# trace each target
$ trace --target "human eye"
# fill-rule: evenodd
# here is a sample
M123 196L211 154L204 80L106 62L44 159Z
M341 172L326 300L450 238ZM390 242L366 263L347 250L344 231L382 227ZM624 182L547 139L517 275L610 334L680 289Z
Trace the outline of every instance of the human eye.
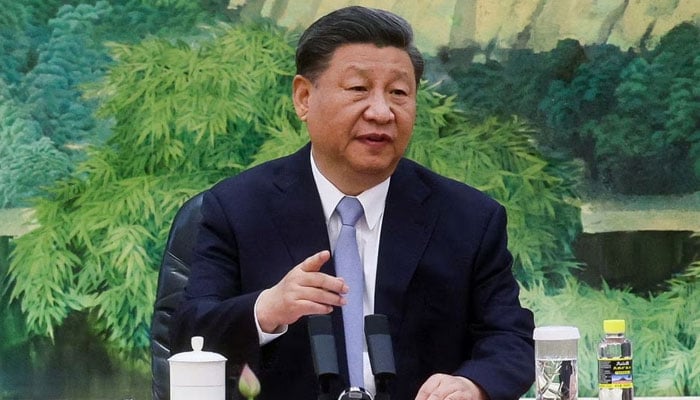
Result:
M398 99L404 99L410 97L412 92L409 86L407 85L400 84L390 85L388 92L390 93L390 95Z
M406 84L403 80L397 80L388 86L388 91L392 96L401 97L405 97L409 96L411 92L410 85Z
M347 89L347 90L357 92L365 92L367 91L367 87L362 85L350 85Z

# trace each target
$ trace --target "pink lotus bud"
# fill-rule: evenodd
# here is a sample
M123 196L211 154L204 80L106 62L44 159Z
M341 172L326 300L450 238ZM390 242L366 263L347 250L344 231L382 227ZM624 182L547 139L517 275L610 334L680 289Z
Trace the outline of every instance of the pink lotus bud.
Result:
M249 400L253 400L260 393L261 387L259 381L254 373L246 363L243 369L239 378L238 388L240 392L245 398Z

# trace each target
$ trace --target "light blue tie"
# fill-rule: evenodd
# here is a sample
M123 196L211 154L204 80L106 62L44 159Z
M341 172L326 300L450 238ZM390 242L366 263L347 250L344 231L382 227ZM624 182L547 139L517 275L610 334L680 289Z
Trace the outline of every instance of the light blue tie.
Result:
M347 302L342 308L343 321L350 382L350 386L364 387L363 370L364 331L363 310L364 272L357 245L355 224L363 214L362 204L354 197L345 197L339 202L336 209L341 218L342 226L336 244L334 257L337 276L342 277L349 288L349 292L345 296Z

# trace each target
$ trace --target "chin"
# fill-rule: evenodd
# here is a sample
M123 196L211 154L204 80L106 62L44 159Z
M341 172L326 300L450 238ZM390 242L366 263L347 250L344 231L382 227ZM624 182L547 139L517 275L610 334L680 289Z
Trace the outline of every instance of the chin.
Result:
M359 174L364 175L368 177L374 177L377 179L383 180L390 176L394 171L398 162L387 163L389 162L384 162L382 163L367 163L357 166L352 169Z

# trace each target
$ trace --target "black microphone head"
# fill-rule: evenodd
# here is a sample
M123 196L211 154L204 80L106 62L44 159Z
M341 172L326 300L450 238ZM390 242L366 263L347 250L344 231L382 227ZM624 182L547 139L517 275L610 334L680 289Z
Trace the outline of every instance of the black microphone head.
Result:
M332 318L328 315L313 315L308 317L308 329L314 367L319 378L332 377L339 375L335 338L333 334L332 323Z
M368 350L372 371L375 377L383 380L394 377L396 375L392 341L389 330L388 318L385 315L377 314L365 316L365 332Z
M332 324L332 320L331 316L327 315L310 315L308 318L308 328L310 336L321 335L333 335Z
M379 314L374 314L365 316L365 322L364 327L366 336L370 335L383 334L389 335L389 326L388 319L385 315Z

